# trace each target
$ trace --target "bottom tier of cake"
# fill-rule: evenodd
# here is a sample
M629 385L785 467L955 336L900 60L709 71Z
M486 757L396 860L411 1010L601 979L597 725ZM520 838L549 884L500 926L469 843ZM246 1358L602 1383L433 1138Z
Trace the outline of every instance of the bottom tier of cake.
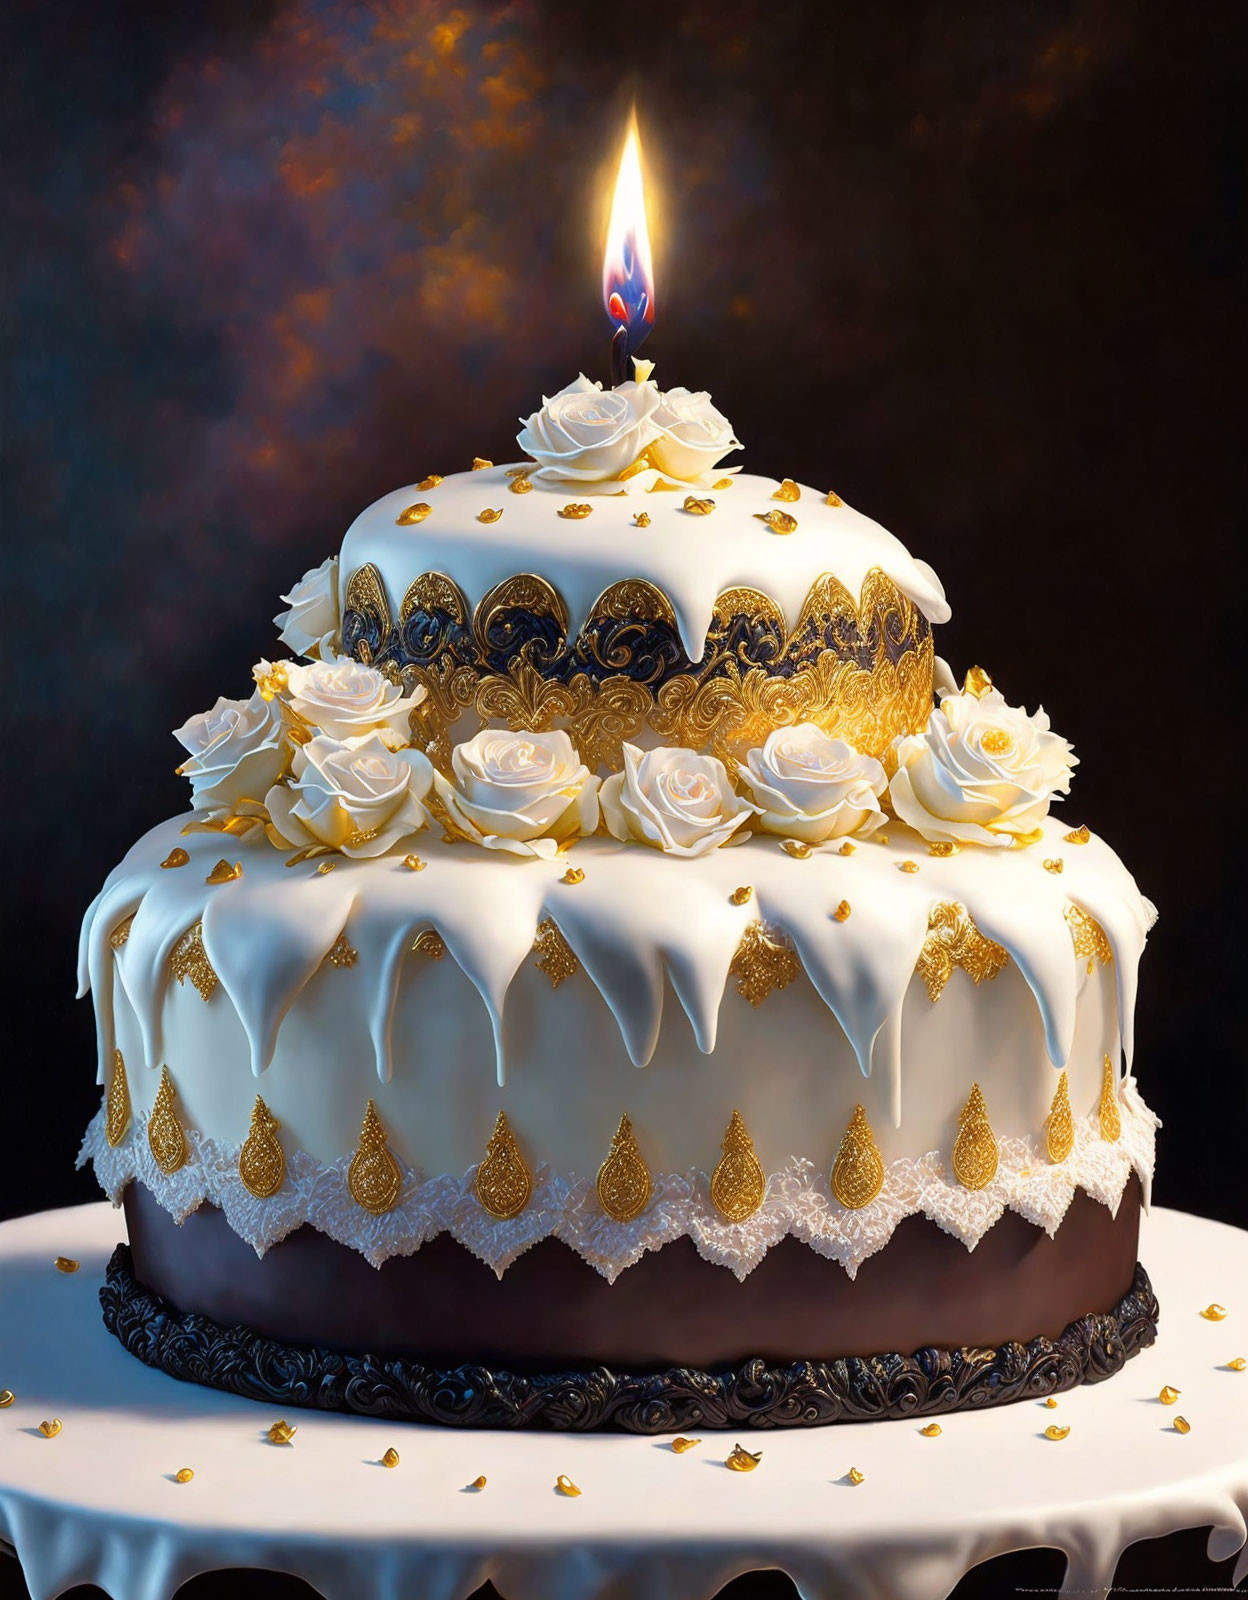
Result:
M743 1281L700 1258L687 1238L646 1255L611 1285L560 1241L544 1239L498 1277L448 1235L374 1269L354 1251L305 1226L258 1258L209 1204L176 1224L141 1183L130 1183L124 1196L131 1246L118 1248L102 1296L107 1324L133 1354L173 1375L285 1406L308 1405L402 1419L481 1427L620 1428L653 1433L721 1426L785 1426L924 1415L1042 1396L1109 1376L1155 1336L1157 1306L1136 1258L1141 1187L1133 1176L1115 1212L1079 1191L1053 1236L1008 1211L972 1251L922 1216L910 1216L853 1278L794 1238L784 1239Z

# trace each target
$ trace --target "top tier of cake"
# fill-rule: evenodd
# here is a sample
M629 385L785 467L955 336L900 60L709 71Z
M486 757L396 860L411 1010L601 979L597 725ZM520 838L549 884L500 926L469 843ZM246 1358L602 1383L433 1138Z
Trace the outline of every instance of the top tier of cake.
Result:
M759 743L773 727L808 720L880 757L897 734L921 729L931 708L933 666L931 627L950 615L939 579L889 532L827 491L747 474L680 483L649 466L608 482L543 481L533 461L426 479L385 496L359 515L346 535L339 566L343 651L374 664L407 687L425 686L426 734L436 741L468 710L483 723L535 730L567 726L589 764L618 767L621 741L659 742L732 754Z

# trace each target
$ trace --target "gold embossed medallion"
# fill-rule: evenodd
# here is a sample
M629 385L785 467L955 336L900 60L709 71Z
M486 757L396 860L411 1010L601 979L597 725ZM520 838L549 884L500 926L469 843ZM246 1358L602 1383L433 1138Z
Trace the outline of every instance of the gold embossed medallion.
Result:
M960 1183L968 1189L978 1190L987 1186L996 1175L999 1158L997 1141L988 1119L982 1090L976 1081L961 1113L952 1158L953 1170Z
M239 1175L247 1190L258 1198L267 1199L280 1190L285 1174L285 1158L277 1133L280 1125L258 1095L252 1111L249 1134L242 1147L239 1158Z
M174 1089L167 1065L162 1067L159 1085L147 1127L148 1145L158 1168L167 1176L177 1172L188 1159L189 1151L185 1133L177 1114Z
M876 1199L883 1186L885 1168L863 1107L858 1103L846 1129L831 1173L830 1184L836 1199L848 1209L859 1209Z
M350 1164L347 1181L350 1194L357 1204L374 1215L389 1213L398 1202L402 1184L400 1169L388 1146L384 1128L376 1112L374 1101L369 1098L363 1120L359 1144Z
M1062 1070L1046 1123L1046 1149L1050 1163L1058 1164L1066 1160L1074 1146L1074 1127L1068 1091L1068 1075Z
M475 1188L478 1199L488 1214L498 1220L506 1220L519 1214L527 1206L532 1193L532 1176L524 1161L505 1113L499 1110L494 1131L487 1143L487 1154L477 1171Z
M612 1140L610 1151L597 1176L597 1196L603 1211L614 1220L622 1223L632 1221L644 1211L651 1197L652 1185L650 1174L642 1156L627 1115L623 1115Z
M710 1193L715 1208L730 1222L739 1223L755 1213L762 1204L766 1190L766 1179L755 1152L752 1140L738 1111L734 1109L722 1143L722 1155L711 1176Z

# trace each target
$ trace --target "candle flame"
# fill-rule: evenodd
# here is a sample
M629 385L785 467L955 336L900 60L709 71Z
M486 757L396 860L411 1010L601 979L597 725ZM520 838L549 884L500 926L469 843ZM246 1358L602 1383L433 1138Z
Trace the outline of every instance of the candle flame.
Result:
M615 328L626 327L629 356L641 345L654 322L654 282L641 161L640 144L635 112L630 121L617 172L603 259L603 304Z

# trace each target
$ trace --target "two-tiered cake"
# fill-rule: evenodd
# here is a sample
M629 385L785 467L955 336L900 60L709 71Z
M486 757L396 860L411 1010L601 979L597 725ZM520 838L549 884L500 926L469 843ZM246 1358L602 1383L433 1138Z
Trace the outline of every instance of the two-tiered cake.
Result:
M639 363L639 381L604 391L583 379L544 404L519 435L525 461L421 480L364 511L336 556L298 584L279 623L293 659L259 663L250 700L224 700L180 729L195 811L154 828L112 873L85 919L80 967L96 1003L103 1102L83 1148L130 1227L104 1293L107 1320L133 1351L179 1375L281 1400L484 1425L671 1427L826 1421L990 1404L1107 1375L1152 1334L1156 1308L1135 1252L1156 1127L1129 1074L1136 970L1154 912L1107 844L1048 809L1069 787L1074 758L1043 715L1013 708L977 667L959 689L933 651L932 626L949 615L936 574L833 492L723 470L733 431L704 395L660 391Z

